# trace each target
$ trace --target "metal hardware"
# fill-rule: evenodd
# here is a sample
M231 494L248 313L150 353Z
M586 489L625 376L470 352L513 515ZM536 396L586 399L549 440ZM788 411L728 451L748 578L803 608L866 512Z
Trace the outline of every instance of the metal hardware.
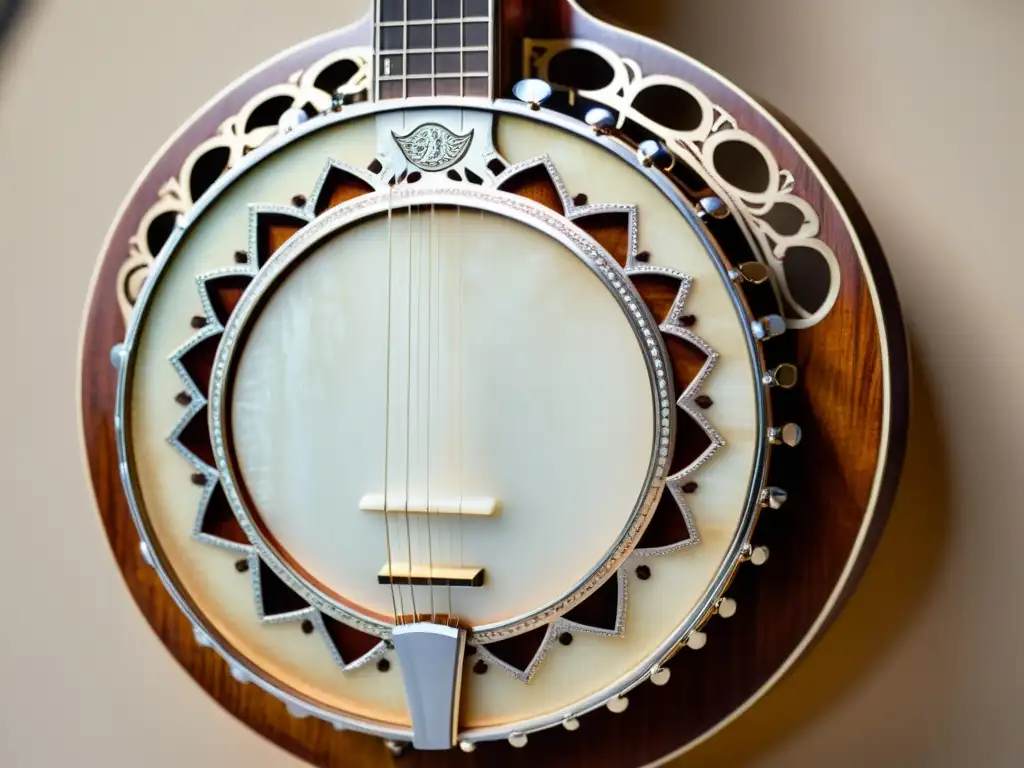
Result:
M307 121L309 117L305 111L297 107L291 107L283 112L278 122L278 126L281 131L285 133L292 131Z
M616 696L608 701L606 705L608 710L615 714L619 714L625 712L629 704L629 700L624 696Z
M585 121L594 131L598 135L609 133L615 130L617 121L615 115L609 110L602 107L596 107L589 110L584 117Z
M719 600L717 607L717 612L720 617L727 619L732 617L736 614L737 608L737 603L733 598L724 597Z
M770 277L770 271L768 267L761 263L756 261L749 261L729 271L729 277L735 282L744 282L756 285L764 284Z
M671 171L675 164L675 156L661 142L654 140L647 140L639 144L637 151L637 158L643 166L648 168L653 167L666 172Z
M751 330L754 337L760 341L765 341L779 336L786 332L786 320L777 314L773 314L762 317L751 324Z
M552 88L550 84L540 79L531 78L519 81L513 87L513 94L519 100L529 105L532 110L539 110L542 104L550 98L552 94Z
M756 566L762 565L768 560L769 554L768 547L764 546L753 547L749 544L745 545L741 553L741 562L749 562Z
M392 740L385 740L384 745L393 757L399 758L405 755L411 745L407 742Z
M782 389L790 389L796 385L799 377L797 367L790 363L784 363L765 373L762 379L762 383L771 387L778 387Z
M309 711L293 703L289 703L285 705L287 711L290 716L296 719L305 719L309 717L310 713Z
M719 197L709 196L701 199L698 203L696 212L698 217L702 219L710 218L717 220L722 220L728 218L730 214L729 208Z
M528 741L528 738L526 734L519 732L514 732L507 738L510 745L516 748L520 748L525 747Z
M799 445L802 440L802 430L799 425L792 423L788 423L780 427L769 428L768 435L769 442L773 445L779 445L784 444L790 447L795 447Z
M476 744L472 742L468 741L462 741L459 745L461 751L468 754L476 751Z
M476 566L430 565L412 564L395 561L383 565L377 576L378 584L384 585L397 584L406 584L418 586L436 585L441 586L482 587L484 583L484 569Z
M335 112L339 112L347 105L352 104L365 99L366 95L365 90L353 90L351 86L346 85L342 85L332 93L331 104L331 111Z
M686 646L694 650L701 650L706 644L707 640L706 635L702 632L694 630L688 636L686 640Z
M760 501L761 505L776 510L780 509L786 502L788 498L787 492L779 487L770 486L763 489Z
M671 675L671 669L656 666L651 672L650 677L650 681L656 686L660 687L665 685L669 682Z
M154 562L150 548L145 542L141 542L139 547L142 560L150 567L154 567Z
M458 711L466 633L461 628L425 622L396 626L392 634L392 640L401 665L406 696L413 727L413 746L419 750L449 749L455 744L458 725Z
M109 358L112 366L117 370L121 368L127 355L125 345L122 343L118 343L112 347L109 354Z
M471 147L476 130L472 127L465 134L460 134L437 122L430 122L419 125L403 135L391 130L389 134L407 161L417 168L430 173L438 173L450 168L463 160ZM383 494L376 494L377 498L383 500ZM408 180L413 181L410 173ZM403 180L399 175L399 183Z
M212 641L205 631L201 629L198 625L193 625L193 634L195 641L200 647L209 648L213 647Z
M570 716L565 718L562 722L563 728L568 731L573 732L579 729L580 725L579 720L575 717Z

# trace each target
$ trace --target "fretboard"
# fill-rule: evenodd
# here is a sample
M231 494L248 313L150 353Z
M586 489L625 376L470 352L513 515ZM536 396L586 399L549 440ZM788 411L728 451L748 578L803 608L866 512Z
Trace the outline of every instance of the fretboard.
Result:
M494 73L495 7L500 0L375 0L375 94L377 99L441 96L493 97Z

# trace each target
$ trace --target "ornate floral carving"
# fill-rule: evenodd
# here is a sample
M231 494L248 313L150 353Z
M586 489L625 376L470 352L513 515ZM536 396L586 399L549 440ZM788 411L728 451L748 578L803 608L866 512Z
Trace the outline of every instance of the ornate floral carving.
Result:
M469 148L473 138L473 131L461 136L454 133L445 127L436 123L425 123L404 136L392 135L408 162L426 171L435 172L444 170L458 163L465 155Z

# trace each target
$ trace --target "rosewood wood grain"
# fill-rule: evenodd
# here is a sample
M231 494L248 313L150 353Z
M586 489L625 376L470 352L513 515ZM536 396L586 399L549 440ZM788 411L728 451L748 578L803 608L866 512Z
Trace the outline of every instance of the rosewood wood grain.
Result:
M906 345L892 281L875 239L849 191L816 154L817 168L828 172L831 191L785 132L747 97L688 58L602 24L570 4L506 0L501 22L504 38L577 36L596 40L639 63L645 72L669 74L692 82L768 146L796 177L796 192L814 206L821 218L822 236L840 260L843 287L836 306L822 324L772 343L767 352L774 358L795 360L801 368L801 385L777 400L777 420L798 420L806 438L799 450L775 452L771 480L791 492L784 510L763 514L754 540L771 548L771 558L763 568L742 567L729 593L741 606L734 619L712 621L707 628L708 644L702 651L683 650L669 664L674 677L665 688L645 684L631 694L628 711L618 716L604 710L586 716L576 734L557 729L533 735L524 751L503 744L481 744L475 753L409 753L399 763L411 766L517 766L527 762L563 766L635 766L649 763L692 742L745 705L780 668L787 666L819 620L829 620L853 588L883 527L902 461L908 406ZM108 361L109 349L125 336L114 287L118 269L128 251L128 239L164 181L175 175L185 155L254 94L335 48L370 42L368 22L300 46L224 93L164 148L127 199L102 254L89 300L82 352L80 401L87 460L99 512L115 557L133 597L156 633L188 673L231 714L291 753L320 767L389 765L393 759L378 739L337 731L321 721L291 719L284 706L254 686L235 683L221 658L195 644L190 626L139 554L138 539L120 486L113 426L116 375ZM500 71L506 84L522 69L522 45L503 45ZM858 238L867 263L862 261L853 238ZM843 212L854 222L855 232L848 230ZM654 561L650 578L660 577Z
M316 211L318 215L329 209L355 198L373 191L372 187L364 181L355 177L345 175L337 180L331 191L329 199L323 209Z

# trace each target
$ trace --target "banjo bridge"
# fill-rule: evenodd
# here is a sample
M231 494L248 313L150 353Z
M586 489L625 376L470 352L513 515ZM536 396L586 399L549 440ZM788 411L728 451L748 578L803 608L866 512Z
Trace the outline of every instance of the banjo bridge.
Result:
M378 575L378 583L384 585L479 587L484 585L484 568L475 566L411 565L405 563L395 562L383 566Z
M446 498L432 499L428 502L426 498L413 496L386 500L384 494L367 494L362 497L359 504L360 510L370 512L379 512L450 515L493 516L498 513L499 503L496 499L486 497Z

